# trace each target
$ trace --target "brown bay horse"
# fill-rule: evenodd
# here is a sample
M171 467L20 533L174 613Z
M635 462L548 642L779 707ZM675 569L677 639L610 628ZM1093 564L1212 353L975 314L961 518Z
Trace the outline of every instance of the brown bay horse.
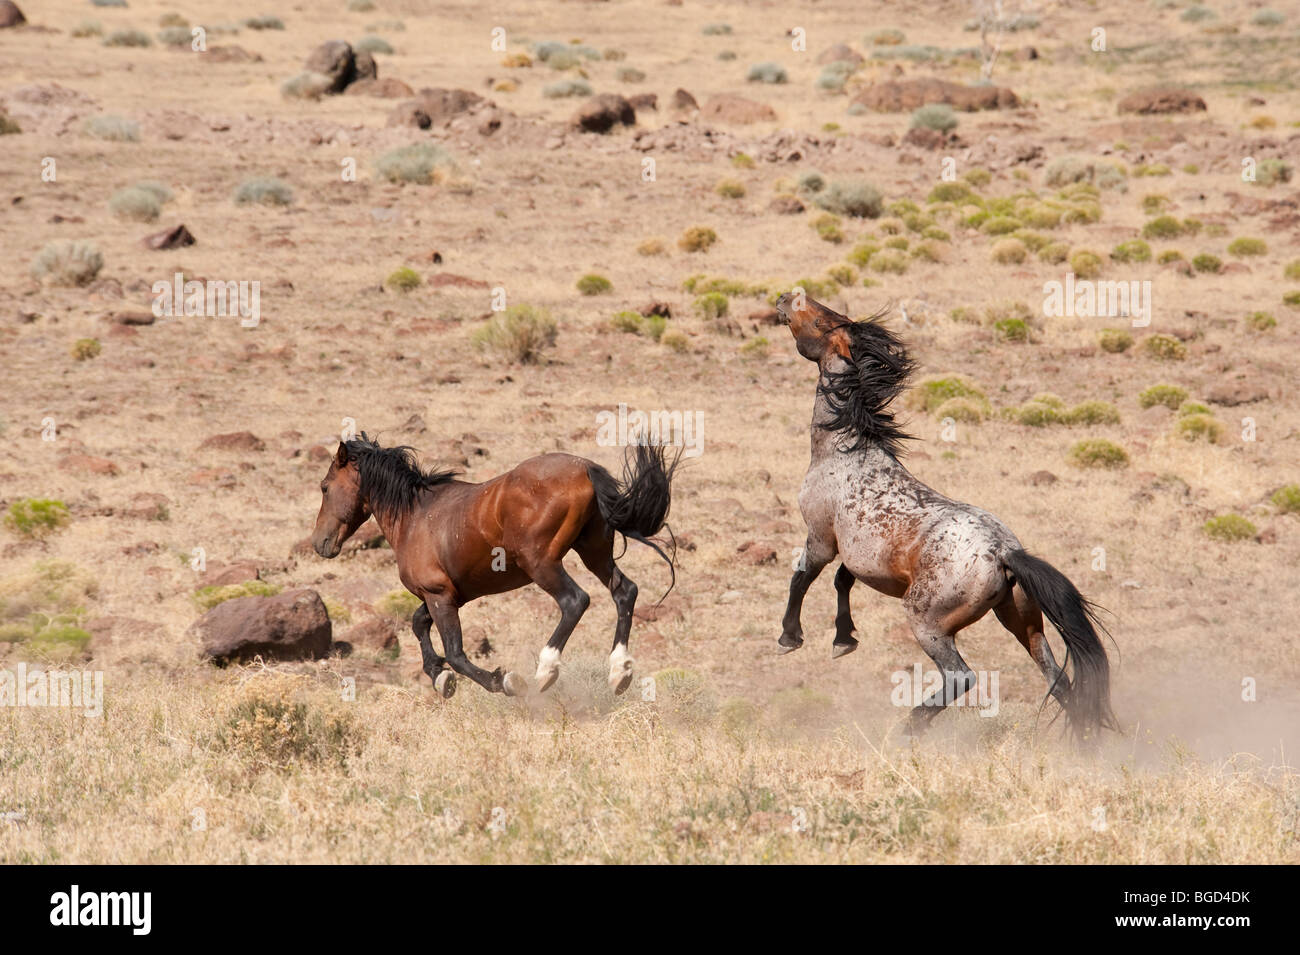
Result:
M453 670L491 691L517 697L527 691L527 682L515 672L487 671L470 662L463 650L459 608L478 597L510 591L534 582L557 601L562 618L539 656L536 680L541 692L555 682L564 645L589 605L589 597L564 569L563 558L572 549L610 592L618 611L608 680L615 694L624 692L632 680L633 662L627 647L638 587L617 568L612 550L616 533L649 545L672 566L672 561L651 538L662 529L670 504L670 483L677 461L665 462L664 449L638 443L628 449L621 482L596 463L570 454L552 453L531 458L507 473L482 483L461 482L452 472L420 469L410 447L381 447L364 434L340 444L321 485L322 501L311 540L316 553L328 559L337 556L348 537L372 514L394 551L402 584L423 602L411 619L426 671L441 696L450 697L456 688ZM435 654L429 636L436 625L446 659Z
M798 500L809 531L803 560L793 576L778 647L786 653L802 646L801 607L807 588L837 555L842 559L834 580L838 601L832 657L840 657L858 647L848 597L856 580L890 596L901 598L914 637L942 672L944 685L912 710L909 727L917 732L976 683L976 676L956 649L955 635L992 610L1038 665L1076 733L1095 736L1102 727L1118 728L1109 701L1109 665L1092 605L1059 570L1025 551L1014 534L990 512L943 496L916 479L899 461L905 435L888 407L903 390L914 365L902 342L875 319L855 322L810 299L799 287L779 298L776 309L789 326L800 355L818 365L819 376L811 428L811 461ZM1056 661L1043 631L1044 613L1064 639L1068 674Z

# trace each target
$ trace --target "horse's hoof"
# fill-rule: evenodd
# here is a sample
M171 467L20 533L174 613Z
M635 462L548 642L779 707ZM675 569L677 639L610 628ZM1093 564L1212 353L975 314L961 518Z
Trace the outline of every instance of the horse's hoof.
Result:
M559 672L559 652L552 647L548 646L543 648L539 655L538 665L535 677L538 687L538 692L544 692L556 682Z
M620 695L626 691L632 682L634 661L624 646L620 645L611 654L610 663L609 684L614 695Z
M803 646L803 640L800 638L796 640L783 635L778 639L778 654L786 654L792 652Z
M504 677L502 683L502 691L505 696L512 697L519 697L526 694L528 686L526 680L513 672L507 672Z
M456 678L454 672L450 670L442 670L433 681L434 689L445 699L449 699L455 694L456 688Z
M836 659L852 652L857 649L859 645L859 641L851 636L835 640L832 646L832 659Z

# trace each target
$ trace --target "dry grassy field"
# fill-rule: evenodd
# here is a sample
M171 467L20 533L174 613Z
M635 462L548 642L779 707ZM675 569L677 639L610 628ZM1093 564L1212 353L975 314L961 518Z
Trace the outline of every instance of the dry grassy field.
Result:
M0 705L0 862L637 862L1294 863L1300 860L1300 406L1296 367L1300 336L1300 9L1239 1L1005 5L1004 22L981 32L974 3L458 2L338 0L275 6L204 0L30 0L25 24L0 31L0 355L0 680L26 667L102 673L103 709ZM899 602L860 586L852 593L861 649L832 661L833 567L808 592L803 650L776 654L791 566L806 530L798 506L817 373L772 314L775 296L797 284L837 311L862 319L882 307L918 362L916 385L899 404L914 441L904 463L932 488L990 510L1108 611L1118 733L1083 751L1068 740L1035 664L990 615L960 636L964 658L999 679L996 714L954 706L919 740L904 735L892 675L931 665L908 631ZM620 563L642 592L631 640L638 682L616 699L605 682L613 602L574 557L570 571L592 598L552 690L517 699L488 694L467 680L445 701L424 676L392 550L354 546L330 563L306 549L330 455L349 425L483 481L538 453L562 449L617 469L624 449L598 441L598 416L620 406L689 414L701 443L677 473L669 522L679 541L675 590L661 561L635 543ZM190 628L218 600L302 588L321 594L338 647L325 659L212 666ZM464 607L465 643L477 663L530 675L558 614L552 599L533 586ZM231 315L154 315L155 284L183 280L260 283L256 322ZM1048 314L1045 283L1149 281L1149 314ZM932 77L981 92L983 78L1015 95L992 110L884 109L880 93ZM374 51L378 83L326 96L304 62L333 39ZM656 95L604 134L572 123L592 94ZM466 90L413 124L406 91ZM523 359L505 316L536 323L543 345ZM195 243L158 251L140 240L183 223Z

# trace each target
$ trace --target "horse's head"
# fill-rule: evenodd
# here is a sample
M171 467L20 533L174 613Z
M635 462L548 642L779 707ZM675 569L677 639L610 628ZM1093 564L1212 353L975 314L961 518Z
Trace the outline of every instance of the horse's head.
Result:
M361 478L357 458L349 453L346 443L341 443L321 485L322 501L311 540L317 554L326 558L337 557L343 544L370 515L370 510L361 493Z
M832 356L838 356L846 360L851 360L851 341L846 329L853 324L850 319L824 306L810 298L801 287L797 287L779 297L776 308L784 323L788 325L795 340L798 352L807 359L819 363Z

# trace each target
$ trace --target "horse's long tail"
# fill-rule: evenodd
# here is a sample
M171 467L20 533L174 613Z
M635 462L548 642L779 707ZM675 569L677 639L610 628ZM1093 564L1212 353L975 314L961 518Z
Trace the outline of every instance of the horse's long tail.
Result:
M593 486L599 511L610 528L653 549L668 564L672 577L669 592L675 584L675 561L651 537L662 529L671 503L670 486L673 474L680 460L680 452L669 461L662 446L636 444L629 448L624 460L622 481L617 480L603 467L592 463L588 468L588 474Z
M1073 660L1073 675L1069 678L1063 671L1058 680L1066 681L1063 697L1067 719L1077 734L1097 733L1103 728L1118 730L1119 725L1110 705L1110 668L1106 652L1097 632L1097 628L1105 629L1097 618L1095 606L1083 596L1069 579L1049 563L1019 548L1001 555L1002 564L1014 575L1015 580L1036 603L1061 635L1067 648L1066 667Z

